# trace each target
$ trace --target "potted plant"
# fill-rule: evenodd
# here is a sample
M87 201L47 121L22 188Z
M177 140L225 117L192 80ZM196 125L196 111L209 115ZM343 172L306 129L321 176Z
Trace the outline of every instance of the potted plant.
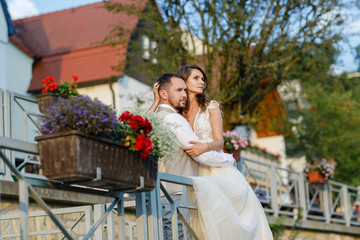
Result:
M323 159L318 162L313 162L312 164L308 163L305 168L304 171L308 176L310 182L313 183L319 183L323 184L328 182L328 180L332 179L334 175L334 169L335 169L334 165L327 162L327 161Z
M37 99L38 105L40 112L42 112L47 108L53 104L58 101L59 98L68 98L74 96L78 96L79 94L77 90L77 85L74 83L78 80L78 76L74 75L72 75L72 83L66 82L59 82L61 83L55 82L54 77L50 76L46 78L41 82L44 87L45 85L45 87L42 91L42 95L38 96Z
M36 137L39 148L39 153L44 175L50 179L55 179L69 184L74 183L87 186L115 190L136 189L140 191L152 190L156 186L157 172L157 159L173 151L165 146L175 144L169 140L169 134L159 126L153 129L153 124L146 118L126 112L118 119L114 110L97 100L92 100L88 97L78 96L67 99L62 99L44 111L41 121L41 130L42 136Z
M223 133L224 143L224 152L226 152L231 153L234 157L236 161L240 161L241 157L241 150L245 149L248 145L249 144L247 139L241 137L236 133L231 131L227 131Z
M161 157L163 161L171 158L178 148L176 148L175 136L168 128L162 120L155 114L147 112L137 107L132 109L132 112L124 111L119 117L120 123L116 126L111 135L112 140L124 146L128 147L129 151L139 151L140 155L143 159L150 159L153 161L158 161Z

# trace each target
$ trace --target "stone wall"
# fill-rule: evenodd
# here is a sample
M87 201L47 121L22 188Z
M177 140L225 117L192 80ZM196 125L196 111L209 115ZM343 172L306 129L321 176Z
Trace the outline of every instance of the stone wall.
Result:
M113 198L102 196L45 188L35 188L38 193L46 202L66 228L70 228L78 221L72 232L74 239L82 239L88 230L85 222L87 217L91 217L93 223L95 220L95 207L112 202ZM350 227L340 224L328 224L323 222L306 220L299 222L296 228L300 231L296 239L318 240L351 240L360 239L360 227ZM20 224L18 216L14 215L19 213L18 192L18 183L12 182L0 181L0 218L7 216L14 216L14 219L6 220L0 220L0 235L11 234L19 234L19 228ZM55 232L59 230L48 216L40 214L42 210L34 201L29 200L29 233L48 231L44 234L35 236L30 236L29 239L61 239L63 235ZM135 226L136 221L134 200L131 198L125 198L125 218L131 224L125 225L125 230L127 237L132 234L131 227ZM287 217L283 224L287 227L281 239L290 239L292 232L290 229L294 226L295 220ZM110 233L111 222L105 222L97 234L101 234L105 235ZM115 237L117 238L120 233L119 222L119 218L114 214ZM277 223L278 218L272 216L268 216L269 223L273 224ZM62 210L63 214L56 214L57 210ZM37 213L37 217L32 217L33 213ZM14 237L8 239L19 239ZM106 240L109 236L102 238ZM63 212L68 210L68 214Z
M286 228L283 234L280 238L282 240L294 239L309 240L360 240L360 227L355 227L353 226L349 227L342 224L329 224L324 222L308 220L304 221L300 220L294 230L295 220L291 218L286 218L282 223ZM279 219L271 216L267 216L270 224L274 224L279 223ZM297 231L299 231L295 238L289 238L294 236Z
M359 240L360 238L358 237L350 236L346 235L342 235L334 233L319 232L311 231L305 231L303 230L299 232L299 233L296 237L297 240L344 240ZM293 231L289 230L285 230L285 232L283 236L282 235L281 240L289 240L293 233Z
M86 233L86 226L85 221L86 217L91 217L92 223L95 222L93 209L95 204L105 204L113 201L113 198L101 196L67 191L35 187L37 193L41 196L52 211L58 218L65 228L69 229L72 228L71 235L76 239L82 239ZM0 235L16 234L20 234L20 226L19 211L20 213L18 194L18 184L15 182L0 181ZM57 233L59 230L50 218L37 203L30 198L29 203L29 218L28 225L30 234L29 239L62 239L63 235L62 233ZM34 233L38 233L37 236L30 236ZM115 218L116 225L119 220ZM9 218L4 220L4 217Z

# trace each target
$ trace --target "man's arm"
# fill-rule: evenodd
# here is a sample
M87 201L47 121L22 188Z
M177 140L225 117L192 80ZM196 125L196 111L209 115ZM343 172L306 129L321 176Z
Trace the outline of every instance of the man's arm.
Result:
M188 141L195 141L199 142L199 139L193 131L188 122L181 115L177 114L168 114L164 119L164 121L170 123L170 129L176 136L179 144L182 148L191 146ZM230 165L234 165L233 164L235 160L230 154L227 154L215 151L208 151L192 158L196 161L201 164L214 167Z

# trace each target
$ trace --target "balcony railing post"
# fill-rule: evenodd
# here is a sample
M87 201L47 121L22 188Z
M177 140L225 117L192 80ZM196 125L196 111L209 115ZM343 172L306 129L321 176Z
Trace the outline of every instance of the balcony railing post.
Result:
M21 240L25 240L29 239L29 233L28 216L29 218L28 211L29 201L28 186L25 180L23 179L19 179L19 195L20 215L20 238Z
M157 208L157 218L158 232L159 240L163 240L163 228L162 211L161 195L160 192L161 192L160 187L160 177L158 173L156 188L155 186L155 193Z
M346 226L350 226L351 218L351 203L350 201L348 189L346 185L343 185L341 188L341 200L342 208L344 213L344 217Z
M322 184L322 186L320 186L321 190L320 189L320 194L321 206L322 206L325 219L326 224L327 223L330 223L330 217L331 219L330 212L330 208L329 189L328 184Z
M149 239L148 232L147 216L146 209L146 201L145 192L137 192L139 193L135 193L136 203L136 219L137 233L138 239Z
M119 239L122 240L126 240L125 227L125 220L124 203L124 199L122 194L122 198L121 200L118 204L117 209L117 214L119 217ZM129 232L132 233L130 226L129 227Z
M171 204L171 211L172 219L171 217L172 228L172 232L173 238L174 240L178 240L179 239L178 230L178 216L177 211L178 203L174 202L172 203Z
M88 232L89 232L93 223L93 210L92 206L88 206L86 209L85 214L85 231Z
M244 165L243 167L244 163L244 159L241 159L241 157L240 157L240 161L236 162L236 166L238 170L242 173L243 173L243 169Z
M4 121L3 128L4 126L3 132L3 136L10 138L12 138L12 129L11 125L15 124L11 120L11 105L10 103L11 101L9 92L5 90L2 91L3 97L3 111L3 118L2 120ZM3 180L12 181L12 176L11 178L12 173L10 169L6 164L4 167L5 174ZM14 161L10 150L5 150L4 152L6 156L11 160L9 161Z
M305 220L307 219L307 215L306 198L305 185L305 181L306 181L303 173L299 173L298 175L298 179L299 195L299 200L300 208L302 208L303 209L302 214L302 219Z
M102 216L105 211L105 205L103 204L98 204L94 205L94 218L95 222ZM95 230L95 234L94 235L95 239L97 239L101 240L105 239L103 228L104 224L102 222L101 225Z
M277 180L276 173L276 169L274 165L271 165L270 170L270 180L271 186L270 184L271 190L271 206L275 217L278 217L279 215L278 201Z
M146 193L148 201L148 206L149 210L148 221L149 239L152 240L158 240L159 238L159 233L158 231L159 227L157 219L158 219L157 212L156 190L157 189L155 189L151 191Z
M112 210L107 217L107 240L113 240L117 239L115 237L115 223L114 214ZM110 204L105 205L108 207Z

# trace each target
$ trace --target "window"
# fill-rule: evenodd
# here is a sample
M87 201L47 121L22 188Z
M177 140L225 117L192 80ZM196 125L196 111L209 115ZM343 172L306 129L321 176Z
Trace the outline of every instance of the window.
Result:
M157 59L150 55L153 53L157 51L157 43L156 41L152 41L146 36L142 36L142 48L143 52L142 56L144 60L146 60L150 61L155 64L157 63Z

